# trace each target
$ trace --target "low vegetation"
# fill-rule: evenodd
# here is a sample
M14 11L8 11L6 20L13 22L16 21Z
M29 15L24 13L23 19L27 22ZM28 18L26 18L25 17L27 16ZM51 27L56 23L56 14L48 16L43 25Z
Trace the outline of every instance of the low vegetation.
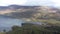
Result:
M22 27L18 26L13 26L11 31L10 31L5 34L60 34L60 27L58 26L53 26L52 24L48 24L51 26L46 26L34 24L28 23L24 23L23 22Z
M0 32L0 34L7 34L4 32Z

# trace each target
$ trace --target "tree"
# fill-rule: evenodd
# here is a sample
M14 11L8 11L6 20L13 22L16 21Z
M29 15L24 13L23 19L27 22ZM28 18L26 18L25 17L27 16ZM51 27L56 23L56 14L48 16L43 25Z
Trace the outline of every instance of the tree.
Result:
M3 31L4 32L6 32L5 28Z

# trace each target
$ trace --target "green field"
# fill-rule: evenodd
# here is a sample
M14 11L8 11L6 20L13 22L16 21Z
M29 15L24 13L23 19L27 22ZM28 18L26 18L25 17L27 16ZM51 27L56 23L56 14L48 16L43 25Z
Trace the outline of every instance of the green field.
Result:
M5 32L0 32L0 34L5 34Z

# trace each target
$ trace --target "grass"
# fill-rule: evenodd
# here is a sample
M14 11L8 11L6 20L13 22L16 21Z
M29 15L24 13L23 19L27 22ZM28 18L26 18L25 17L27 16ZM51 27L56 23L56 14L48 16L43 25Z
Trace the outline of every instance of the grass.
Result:
M5 34L5 32L0 32L0 34Z
M58 21L54 19L46 19L48 20L44 19L34 19L36 20L31 20L35 22L40 22L52 24L57 25L57 26L60 25L60 21Z

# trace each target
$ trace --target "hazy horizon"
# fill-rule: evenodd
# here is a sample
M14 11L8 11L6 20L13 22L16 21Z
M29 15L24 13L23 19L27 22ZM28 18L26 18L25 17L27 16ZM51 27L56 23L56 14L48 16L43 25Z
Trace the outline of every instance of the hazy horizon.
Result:
M42 5L45 6L49 6L60 7L60 1L59 3L60 0L0 0L0 6L6 6L14 4L20 5L33 6L38 6Z

